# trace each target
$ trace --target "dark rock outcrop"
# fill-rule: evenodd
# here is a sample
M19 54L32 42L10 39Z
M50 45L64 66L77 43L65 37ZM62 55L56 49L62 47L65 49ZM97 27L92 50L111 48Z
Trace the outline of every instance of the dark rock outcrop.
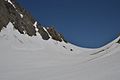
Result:
M52 39L57 40L61 42L62 40L61 35L57 32L56 31L53 27L48 27L50 28L47 28L48 33L49 31L50 36L52 36Z
M0 0L0 33L3 27L7 27L5 26L10 22L12 22L14 26L14 28L20 32L22 34L28 34L30 36L36 36L36 32L34 24L36 21L31 15L29 12L28 12L23 8L14 0L9 0L13 3L11 4L12 3L8 2L8 0ZM66 43L67 42L61 34L57 32L54 28L49 28L47 29L49 33L52 37L53 39L61 42L63 39ZM48 40L50 37L46 31L45 31L40 23L39 23L36 25L38 29L38 31L44 40Z
M5 5L5 2L2 0L0 0L0 32L2 29L4 25L4 27L8 24L9 20L8 17L9 15Z
M119 41L116 43L119 43L120 45L120 38Z
M48 27L47 30L49 33L51 37L52 35L52 39L62 42L60 41L63 41L67 43L67 41L65 39L63 35L56 31L54 27Z
M38 27L39 30L38 31L41 35L44 40L48 40L50 38L48 34L43 28L43 26L42 28L39 24Z

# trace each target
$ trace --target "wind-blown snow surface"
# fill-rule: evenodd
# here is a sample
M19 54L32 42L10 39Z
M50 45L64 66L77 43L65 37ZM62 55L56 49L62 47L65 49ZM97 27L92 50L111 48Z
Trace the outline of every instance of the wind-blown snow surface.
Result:
M47 40L49 41L42 40L41 35L30 37L25 34L21 34L16 30L13 27L12 23L10 22L7 27L3 29L0 33L0 80L119 80L120 78L120 45L115 42L119 39L119 37L115 40L109 44L101 48L95 49L80 48L69 43L67 44L63 42L58 42L51 39Z

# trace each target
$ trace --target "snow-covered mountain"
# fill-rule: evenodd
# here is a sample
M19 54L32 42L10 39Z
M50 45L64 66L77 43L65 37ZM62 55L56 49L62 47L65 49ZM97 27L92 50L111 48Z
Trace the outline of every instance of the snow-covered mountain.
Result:
M46 40L50 39L50 35L52 39L56 40L62 42L60 41L65 41L65 42L67 41L63 39L65 38L52 27L44 27L31 16L29 12L28 12L23 8L14 0L0 0L0 22L1 20L0 27L0 32L10 21L14 26L14 28L20 32L22 34L26 34L30 36L36 36L37 34L37 33L41 35L42 39Z
M120 78L120 62L119 64L120 58L120 37L116 38L115 40L108 44L100 48L94 49L90 49L86 48L78 47L66 41L63 36L59 33L53 28L51 27L47 27L47 28L43 26L39 23L23 8L14 0L0 0L0 80L119 80Z

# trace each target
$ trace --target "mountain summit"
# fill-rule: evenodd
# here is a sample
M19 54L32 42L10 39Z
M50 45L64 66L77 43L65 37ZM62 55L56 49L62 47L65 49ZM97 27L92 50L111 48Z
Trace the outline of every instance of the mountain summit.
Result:
M39 23L31 16L29 12L28 12L23 8L14 0L0 0L0 32L3 28L4 26L5 28L10 21L14 26L14 28L20 32L22 34L26 34L30 36L34 36L38 35L35 33L39 33L42 37L45 40L51 39L49 38L52 37L52 39L62 42L60 41L64 41L67 42L62 35L63 34L58 33L53 27L44 27Z

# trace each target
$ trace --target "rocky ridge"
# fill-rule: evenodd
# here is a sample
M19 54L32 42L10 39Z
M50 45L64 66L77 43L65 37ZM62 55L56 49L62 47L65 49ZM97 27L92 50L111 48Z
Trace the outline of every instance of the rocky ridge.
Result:
M47 40L51 38L57 41L58 41L62 42L60 41L68 42L64 39L63 35L56 31L55 28L51 27L45 28L47 27L44 27L32 17L30 13L28 12L15 1L17 0L0 0L0 33L2 29L10 22L14 25L14 28L20 32L22 34L26 34L32 37L32 36L36 36L37 34L36 35L37 31L42 37L42 39Z

